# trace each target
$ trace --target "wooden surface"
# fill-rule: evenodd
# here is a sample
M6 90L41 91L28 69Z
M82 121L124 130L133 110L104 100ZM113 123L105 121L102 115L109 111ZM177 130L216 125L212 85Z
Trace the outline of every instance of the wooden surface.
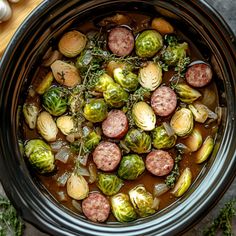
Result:
M16 3L10 3L13 13L12 17L9 21L1 23L0 24L0 58L4 51L11 38L16 30L26 17L36 6L40 4L43 0L20 0L20 2Z

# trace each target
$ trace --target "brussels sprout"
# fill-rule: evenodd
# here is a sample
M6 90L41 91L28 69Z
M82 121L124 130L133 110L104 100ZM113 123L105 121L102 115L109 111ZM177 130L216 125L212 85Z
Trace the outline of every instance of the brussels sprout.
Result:
M55 141L57 136L58 130L58 129L55 122L52 117L48 112L44 111L39 114L37 121L37 127L38 131L46 141L51 142L51 141Z
M162 54L162 58L164 62L168 65L172 66L176 66L179 62L181 60L186 57L186 52L188 48L188 45L185 41L184 43L178 44L179 43L174 44L170 44L164 51Z
M113 76L114 71L116 68L120 68L125 70L132 71L133 68L132 65L124 62L116 61L109 61L106 67L106 72L107 70L108 75Z
M23 112L25 120L25 121L28 125L30 129L34 129L36 127L36 123L39 112L39 109L35 104L31 103L25 103L23 106Z
M98 188L106 195L110 195L109 196L116 194L120 189L123 185L123 181L116 176L117 175L108 174L104 174L100 173L99 175L98 173L97 184Z
M82 52L86 45L87 41L87 39L85 35L78 31L74 30L72 31L70 31L64 34L60 40L58 46L60 52L65 56L71 58L76 56Z
M203 123L207 120L209 112L209 109L204 105L199 103L195 103L193 104L192 104L188 106L191 111L192 111L194 119L196 122Z
M142 158L139 156L135 154L130 154L132 155L123 156L122 161L121 159L120 165L118 171L118 175L123 179L129 180L133 180L137 178L143 173L145 169L145 165Z
M189 104L193 103L196 100L200 97L201 97L201 93L187 85L188 84L179 83L174 86L175 92L176 92L178 96L181 101L186 103Z
M113 80L109 75L105 73L100 76L99 77L97 80L93 89L94 90L98 92L102 92L106 91L108 85L115 82Z
M192 174L189 168L187 166L187 169L186 167L180 176L173 190L172 189L172 193L175 197L179 197L181 196L187 191L190 186L192 182Z
M49 86L50 87L52 83L54 78L52 72L50 72L52 71L48 72L46 76L45 76L37 87L36 90L37 93L41 95L45 93L48 88L49 90Z
M144 132L137 129L131 129L126 135L124 140L127 147L132 150L132 151L140 154L141 153L148 153L151 149L151 137L147 134Z
M196 163L199 164L205 161L209 157L213 150L214 146L214 141L212 137L210 136L208 136L205 140L201 147L196 154Z
M54 161L55 159L53 154L49 145L48 145L43 141L39 139L35 139L28 141L25 146L25 154L28 159L29 162L34 169L40 173L43 174L52 172L55 168Z
M152 134L153 146L158 149L166 149L171 148L175 145L177 138L177 136L175 135L169 136L166 131L163 125L161 125L157 127L152 131Z
M175 112L171 119L170 124L173 129L178 136L182 137L186 136L192 132L194 124L192 112L188 109L186 108L182 108Z
M146 190L144 186L140 185L137 186L129 191L129 194L130 200L135 210L138 214L139 216L144 217L151 215L155 213L155 209L153 209L153 199L152 194L147 191Z
M122 86L125 90L129 92L134 91L137 89L138 85L138 78L136 74L132 73L132 72L125 69L120 68L116 68L115 70L114 68L114 78L116 82Z
M111 201L112 211L116 219L121 222L129 222L135 220L137 217L137 215L129 199L129 196L123 193L118 193L120 194L114 195L111 199Z
M84 177L80 175L75 175L77 174L72 173L70 177L68 178L67 183L67 194L72 198L77 200L81 200L87 197L89 193L89 189L88 184Z
M56 121L57 126L64 135L68 135L69 134L73 131L74 131L74 122L72 116L66 115L59 117Z
M162 48L163 44L163 40L161 35L155 30L145 30L138 36L135 42L136 52L136 54L140 57L152 57Z
M162 69L160 65L156 63L152 62L148 62L147 66L144 67L139 70L139 77L138 75L139 82L141 85L143 87L150 90L151 91L153 91L161 84L162 80Z
M134 119L136 125L143 130L148 131L154 130L156 122L156 117L154 112L150 106L147 103L143 102L139 102L135 104L134 105L132 109L132 115Z
M196 151L201 147L202 143L202 136L199 130L195 128L194 128L192 132L187 138L186 140L185 138L185 143L187 147L192 151L190 152L194 152Z
M152 20L151 27L159 32L164 35L166 34L170 34L174 32L174 28L173 27L169 22L162 18L155 18Z
M104 100L102 99L92 99L85 105L83 113L85 118L90 121L94 123L103 121L107 116L108 112L107 111L107 106Z
M52 87L46 91L43 95L43 101L42 101L44 109L47 111L52 115L55 116L59 116L66 112L67 108L67 104L68 98L67 99L68 92L67 90L61 87Z
M90 132L84 139L84 148L86 152L91 152L99 143L101 139L101 136L99 135L94 131Z
M113 83L108 85L106 90L103 94L104 98L107 103L108 104L112 107L114 107L118 108L123 106L125 102L127 102L129 95L121 86L115 83Z

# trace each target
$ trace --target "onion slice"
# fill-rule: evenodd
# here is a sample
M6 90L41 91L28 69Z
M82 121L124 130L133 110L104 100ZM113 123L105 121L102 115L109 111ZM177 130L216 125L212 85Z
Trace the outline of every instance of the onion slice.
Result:
M169 123L165 122L163 122L163 125L165 129L168 136L170 137L174 135L175 135L175 133L173 129L170 125Z

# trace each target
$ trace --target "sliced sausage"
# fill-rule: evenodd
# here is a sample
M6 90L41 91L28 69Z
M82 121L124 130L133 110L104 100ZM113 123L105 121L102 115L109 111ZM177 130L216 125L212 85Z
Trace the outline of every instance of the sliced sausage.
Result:
M121 159L121 152L119 148L115 143L107 142L101 142L95 149L93 153L93 160L96 165L98 169L100 169L104 171L113 171L118 165Z
M177 97L174 91L170 88L166 86L161 86L154 91L151 98L151 105L155 113L160 116L167 116L171 114L176 108L177 104Z
M174 164L174 161L170 154L166 151L160 150L156 150L149 153L146 158L146 167L148 171L157 176L163 176L169 174L173 168Z
M206 85L211 81L212 77L212 71L209 65L202 63L198 63L200 64L196 64L189 67L186 72L185 77L188 84L194 87L202 87Z
M108 37L108 44L109 48L112 52L114 54L118 56L125 56L129 55L132 51L134 47L134 37L131 31L128 29L124 27L116 27L111 30Z
M124 112L120 110L113 110L109 112L107 117L106 120L104 120L102 124L102 128L104 135L110 138L114 138L119 139L123 137L128 131L128 120Z
M82 210L85 216L90 220L94 222L102 222L106 221L109 215L110 211L110 205L108 200L102 194L95 192L91 193L90 193L88 197L82 202Z

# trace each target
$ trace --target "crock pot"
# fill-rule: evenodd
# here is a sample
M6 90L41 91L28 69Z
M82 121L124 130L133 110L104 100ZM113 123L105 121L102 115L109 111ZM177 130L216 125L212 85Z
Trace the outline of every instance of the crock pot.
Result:
M49 0L43 2L25 21L17 31L7 48L1 60L0 69L0 107L1 111L0 120L0 175L1 181L8 196L24 220L28 221L40 229L54 235L94 235L101 236L120 235L124 236L133 235L176 235L181 234L204 216L209 208L214 206L228 188L236 173L236 121L236 44L234 35L219 15L205 1L161 0L72 0L68 1L60 0ZM47 192L32 176L20 154L18 143L19 134L18 109L27 88L40 60L45 52L47 45L76 21L88 19L92 16L106 14L117 10L134 11L162 15L172 22L192 40L205 58L209 59L214 69L217 87L218 87L220 104L224 109L222 120L214 151L210 159L204 166L199 176L187 193L172 205L152 216L126 224L116 223L98 224L90 222L60 205Z

